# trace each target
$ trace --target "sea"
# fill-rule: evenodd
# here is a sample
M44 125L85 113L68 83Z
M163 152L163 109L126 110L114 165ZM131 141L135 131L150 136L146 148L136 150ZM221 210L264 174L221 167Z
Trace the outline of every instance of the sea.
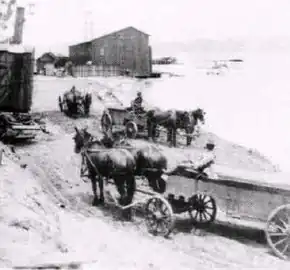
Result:
M253 52L216 52L212 53L191 51L176 53L179 64L164 66L154 66L154 70L171 73L158 80L150 87L144 91L145 97L149 102L166 109L175 108L186 109L203 108L206 112L206 123L204 128L230 141L258 150L267 157L283 171L290 173L290 52L281 51ZM230 59L243 59L242 63L233 63L219 75L207 74L214 60L228 60Z

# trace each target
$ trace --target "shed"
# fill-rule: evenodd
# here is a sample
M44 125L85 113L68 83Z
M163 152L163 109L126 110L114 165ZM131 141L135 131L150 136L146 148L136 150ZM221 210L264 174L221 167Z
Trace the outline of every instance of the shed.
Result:
M37 73L42 73L42 72L46 75L54 75L54 69L57 68L61 67L65 67L67 60L68 62L68 57L59 54L55 54L51 52L47 52L45 53L37 59L36 63L37 67Z

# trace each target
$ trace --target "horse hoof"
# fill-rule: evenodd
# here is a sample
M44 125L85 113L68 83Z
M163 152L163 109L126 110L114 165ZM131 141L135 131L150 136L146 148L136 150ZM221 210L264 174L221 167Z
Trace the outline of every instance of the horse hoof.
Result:
M99 199L99 205L104 205L105 201L104 202L104 198L100 198L102 199Z
M132 218L132 214L131 209L128 209L124 211L122 215L122 219L125 221L129 222L133 220Z
M93 206L99 206L100 204L100 200L96 198L95 198L92 203Z

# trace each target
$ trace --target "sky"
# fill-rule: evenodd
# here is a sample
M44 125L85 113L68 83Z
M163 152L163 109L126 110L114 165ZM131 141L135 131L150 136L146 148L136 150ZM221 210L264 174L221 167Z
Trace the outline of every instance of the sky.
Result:
M186 42L201 38L219 39L249 37L263 37L290 36L290 18L289 14L290 8L290 0L284 0L168 0L146 0L142 1L134 0L18 0L19 5L35 2L34 14L27 17L24 33L24 42L42 48L48 48L63 44L71 44L79 42L129 26L134 26L151 35L151 44L171 41ZM87 17L87 22L91 21L91 30L85 26Z

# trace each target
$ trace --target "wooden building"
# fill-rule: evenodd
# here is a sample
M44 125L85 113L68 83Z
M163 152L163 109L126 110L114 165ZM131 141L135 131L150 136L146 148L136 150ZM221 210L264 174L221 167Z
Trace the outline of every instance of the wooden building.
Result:
M151 49L149 45L149 35L133 27L128 27L118 31L105 35L87 42L69 46L69 54L70 58L75 65L83 65L91 60L93 65L113 66L118 66L122 70L128 70L137 75L141 76L145 76L150 74L152 70L151 65Z
M54 75L55 68L64 67L65 67L67 60L68 62L68 57L57 54L55 54L51 52L46 52L48 53L45 53L36 60L37 69L37 73L43 73L46 75Z

